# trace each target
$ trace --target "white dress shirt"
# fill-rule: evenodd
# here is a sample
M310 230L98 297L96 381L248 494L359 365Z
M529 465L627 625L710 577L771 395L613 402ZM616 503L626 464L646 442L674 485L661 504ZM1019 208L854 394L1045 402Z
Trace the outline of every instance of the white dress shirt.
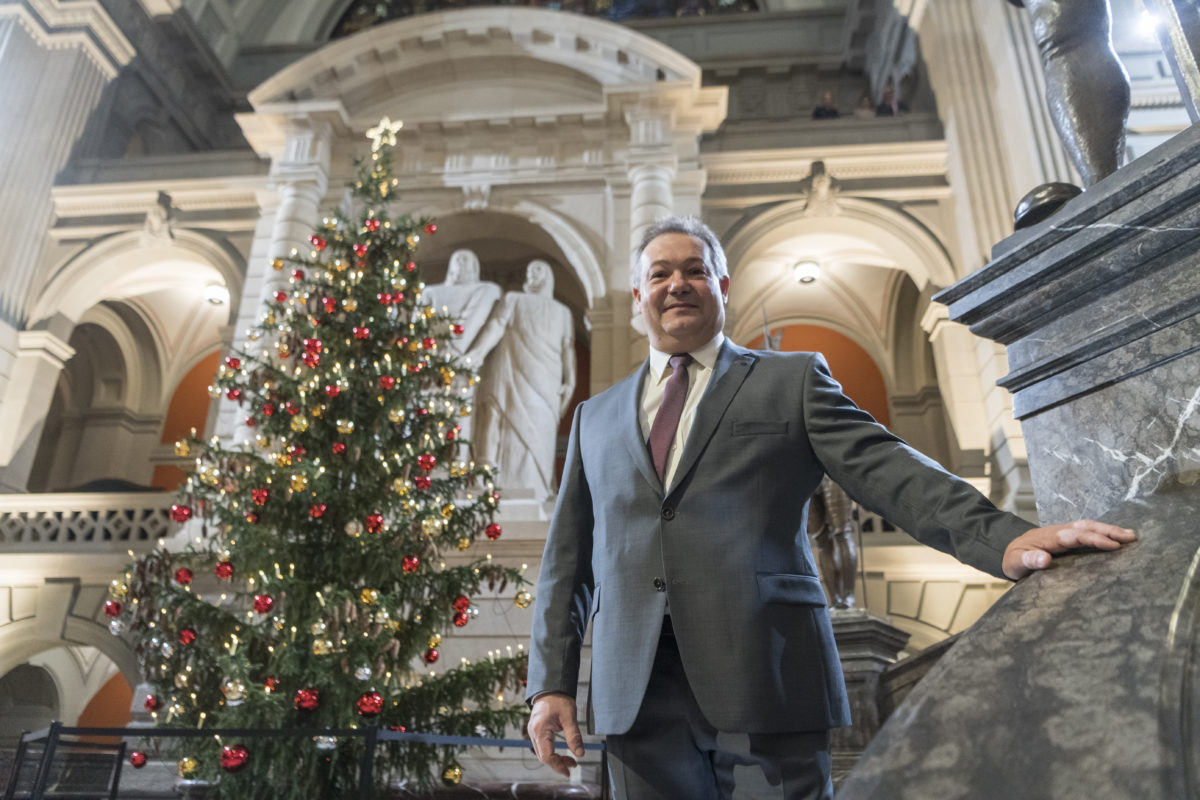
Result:
M709 343L690 353L693 359L689 367L689 385L678 427L668 455L664 476L664 490L670 488L694 420L697 407L712 375L720 348L725 337L719 332ZM661 352L651 347L649 357L649 371L644 384L639 419L643 441L648 441L652 424L663 399L667 379L673 371L668 361L673 354Z

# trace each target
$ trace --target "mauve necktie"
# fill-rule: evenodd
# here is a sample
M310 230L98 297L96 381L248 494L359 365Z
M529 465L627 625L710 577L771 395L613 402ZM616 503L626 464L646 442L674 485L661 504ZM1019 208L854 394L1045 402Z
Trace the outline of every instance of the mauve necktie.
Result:
M649 438L649 444L653 462L660 481L664 480L669 452L674 439L685 403L689 384L688 366L693 360L689 354L679 354L670 356L669 363L673 371L667 382L662 401L651 427Z

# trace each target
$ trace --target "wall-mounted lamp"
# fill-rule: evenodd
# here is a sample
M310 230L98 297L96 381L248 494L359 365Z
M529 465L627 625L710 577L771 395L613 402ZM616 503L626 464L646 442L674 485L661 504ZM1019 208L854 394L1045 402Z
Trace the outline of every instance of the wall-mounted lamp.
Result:
M820 277L820 266L818 262L811 260L804 260L796 263L793 269L793 274L796 281L802 284L807 284L815 282Z
M210 284L205 287L204 296L208 303L215 305L224 305L229 303L230 299L230 293L227 287L221 284Z

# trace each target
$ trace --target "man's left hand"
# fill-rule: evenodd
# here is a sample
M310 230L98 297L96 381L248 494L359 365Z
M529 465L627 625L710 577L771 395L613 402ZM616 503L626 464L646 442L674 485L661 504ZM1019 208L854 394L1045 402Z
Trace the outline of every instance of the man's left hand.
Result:
M1003 572L1011 579L1018 580L1035 571L1047 568L1050 564L1052 556L1083 547L1091 547L1102 550L1115 550L1137 538L1133 530L1090 520L1078 520L1067 524L1046 526L1032 529L1015 539L1006 547L1002 561Z

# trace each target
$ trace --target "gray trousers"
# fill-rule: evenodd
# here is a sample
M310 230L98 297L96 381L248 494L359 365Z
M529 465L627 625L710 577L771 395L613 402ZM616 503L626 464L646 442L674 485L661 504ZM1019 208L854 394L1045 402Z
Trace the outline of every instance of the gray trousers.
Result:
M703 716L686 679L668 616L660 642L647 691L635 723L626 734L607 736L609 774L615 800L829 800L833 797L828 731L762 734L719 732Z

